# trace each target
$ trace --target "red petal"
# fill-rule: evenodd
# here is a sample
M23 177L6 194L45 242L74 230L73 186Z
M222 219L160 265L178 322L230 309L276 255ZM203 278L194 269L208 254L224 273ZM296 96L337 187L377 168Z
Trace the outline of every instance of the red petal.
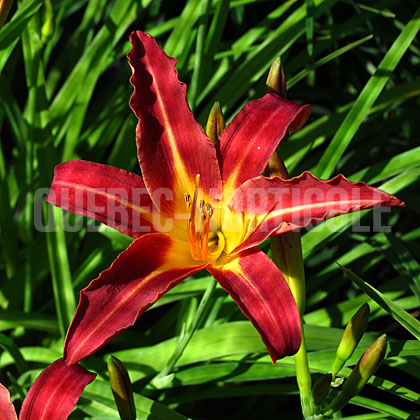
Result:
M309 105L302 106L286 100L275 94L266 94L264 97L250 102L239 112L223 132L220 138L220 144L222 167L222 178L225 189L236 188L249 179L261 174L267 163L269 158L288 129L296 131L305 123L309 116L311 109Z
M125 329L134 324L138 317L171 288L185 278L201 269L191 257L187 243L176 242L167 235L155 233L142 236L133 242L128 249L120 254L108 270L101 273L99 277L91 282L81 293L80 301L74 318L67 333L64 349L64 358L67 364L74 364L91 354L101 347Z
M167 56L150 35L138 31L132 33L130 37L133 47L128 56L133 73L131 80L135 90L129 104L139 119L137 131L138 156L144 180L157 207L167 215L172 215L176 212L185 212L185 203L181 201L181 207L177 208L175 200L160 203L158 195L170 188L175 197L184 198L185 193L193 194L196 174L200 174L200 186L212 199L220 199L222 187L216 152L202 128L195 120L186 100L186 86L178 81L178 74L175 67L176 60Z
M86 385L93 381L96 375L77 365L67 366L62 359L59 359L44 370L37 379L30 389L24 401L19 418L21 420L66 420L71 413Z
M260 334L269 352L273 362L285 356L295 354L300 347L301 339L300 318L296 304L290 289L281 273L272 261L258 248L254 247L241 253L231 262L219 267L207 268L223 288L227 290L246 316L248 317Z
M0 420L18 420L17 417L14 407L10 400L10 395L7 389L1 383L0 386Z
M86 161L69 161L56 166L50 192L46 200L52 204L74 213L90 217L100 221L134 238L138 237L144 234L157 231L153 226L157 212L148 194L147 190L141 177L129 172L114 167Z
M341 174L330 180L320 180L308 172L305 172L299 176L288 180L284 180L277 177L267 178L261 176L248 181L235 191L228 203L229 208L238 215L238 219L244 220L244 235L238 244L228 244L228 252L237 252L260 243L267 237L304 227L325 219L348 213L380 206L401 206L405 204L394 196L383 191L369 186L362 182L352 183Z

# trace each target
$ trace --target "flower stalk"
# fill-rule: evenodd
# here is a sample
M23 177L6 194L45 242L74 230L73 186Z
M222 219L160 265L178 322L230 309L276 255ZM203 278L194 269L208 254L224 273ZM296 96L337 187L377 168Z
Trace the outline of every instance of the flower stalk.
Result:
M270 242L273 260L283 275L289 286L296 302L300 317L301 322L302 338L300 347L298 351L294 356L295 362L297 382L300 393L302 412L304 418L308 418L312 416L314 412L311 402L312 398L312 382L309 368L305 338L303 330L303 316L306 304L306 292L305 277L300 232L295 232L291 231L284 234L271 237ZM285 98L286 96L286 81L285 76L280 58L278 58L272 63L266 83L266 88L267 92L276 93ZM276 176L286 180L290 177L283 162L275 150L269 160L266 173L269 177Z

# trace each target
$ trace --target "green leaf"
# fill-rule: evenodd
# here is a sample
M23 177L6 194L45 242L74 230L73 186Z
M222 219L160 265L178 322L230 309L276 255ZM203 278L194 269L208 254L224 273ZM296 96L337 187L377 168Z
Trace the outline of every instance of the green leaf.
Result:
M13 15L10 21L3 26L0 31L0 51L6 48L15 41L16 38L18 38L27 25L29 21L32 17L39 9L43 5L43 0L28 0L20 3L17 11Z
M16 345L13 340L3 334L0 333L0 346L7 352L8 352L15 362L17 370L21 374L29 368L19 349Z
M412 42L420 28L420 7L395 41L379 65L376 71L366 84L343 122L333 138L314 171L314 175L323 178L329 178L334 171L336 165L340 159L362 123L365 117L386 84L400 60Z
M98 379L87 386L82 396L85 399L90 400L90 404L81 404L80 409L85 412L103 420L107 419L114 420L118 417L118 412L115 407L115 404L109 384ZM136 409L138 419L175 420L188 420L188 418L147 397L135 393L134 398Z
M346 275L351 279L368 295L395 319L399 323L418 339L420 340L420 322L415 318L405 311L384 295L351 271L345 267L337 263Z
M57 323L55 319L50 316L41 315L32 313L30 314L26 314L22 312L16 312L9 310L6 311L0 310L0 331L2 331L19 327L41 331L56 335L59 331Z
M67 247L65 239L65 234L63 228L63 214L61 209L50 206L45 206L46 214L50 209L50 213L53 223L49 221L51 226L56 226L53 232L46 232L48 251L54 296L60 330L63 337L64 337L74 315L76 309L76 305L71 276L68 258Z

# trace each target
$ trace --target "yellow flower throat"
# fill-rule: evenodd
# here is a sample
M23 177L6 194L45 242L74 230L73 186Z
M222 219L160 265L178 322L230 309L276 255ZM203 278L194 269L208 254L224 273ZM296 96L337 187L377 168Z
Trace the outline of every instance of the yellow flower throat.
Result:
M203 260L210 262L214 262L223 252L225 245L225 239L223 235L220 231L210 231L210 222L214 212L214 208L210 203L200 200L198 205L199 185L200 176L198 173L196 176L194 195L192 201L190 194L185 194L185 200L188 208L189 216L187 224L190 251L193 259L198 261Z

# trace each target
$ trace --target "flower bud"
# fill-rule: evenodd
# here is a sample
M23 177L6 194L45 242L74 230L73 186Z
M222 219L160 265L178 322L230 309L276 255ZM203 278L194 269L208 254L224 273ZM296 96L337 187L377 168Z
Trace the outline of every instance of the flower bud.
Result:
M374 343L367 349L357 365L355 367L344 384L342 390L323 412L324 417L330 416L335 412L341 410L347 403L350 399L359 394L362 389L369 379L374 373L382 362L385 356L387 343L385 334L376 339Z
M127 370L121 361L111 355L107 361L109 375L109 379L111 387L118 410L121 420L136 420L136 412L133 395L131 383Z
M351 398L359 393L363 387L374 373L382 362L385 356L387 342L385 333L383 335L376 339L374 343L368 348L344 384L342 390L343 394Z
M215 102L210 112L207 123L206 128L206 132L209 138L213 145L218 144L219 138L221 134L225 127L225 122L224 117L218 102Z
M266 169L266 173L268 177L278 176L282 179L289 179L289 175L284 163L280 158L276 151L270 157Z
M13 4L13 0L1 0L0 3L0 28L2 27L7 18L11 8Z
M333 376L329 373L330 374L325 374L320 377L314 385L312 392L312 402L314 407L317 407L321 405L325 400L328 395L330 388L332 377Z
M266 89L268 93L278 93L281 97L286 98L286 80L282 64L280 58L276 58L272 63L266 83Z
M365 303L359 309L352 318L348 324L344 332L337 350L336 356L331 371L333 378L334 378L344 365L346 361L350 358L356 348L366 329L368 323L370 312L369 304Z

